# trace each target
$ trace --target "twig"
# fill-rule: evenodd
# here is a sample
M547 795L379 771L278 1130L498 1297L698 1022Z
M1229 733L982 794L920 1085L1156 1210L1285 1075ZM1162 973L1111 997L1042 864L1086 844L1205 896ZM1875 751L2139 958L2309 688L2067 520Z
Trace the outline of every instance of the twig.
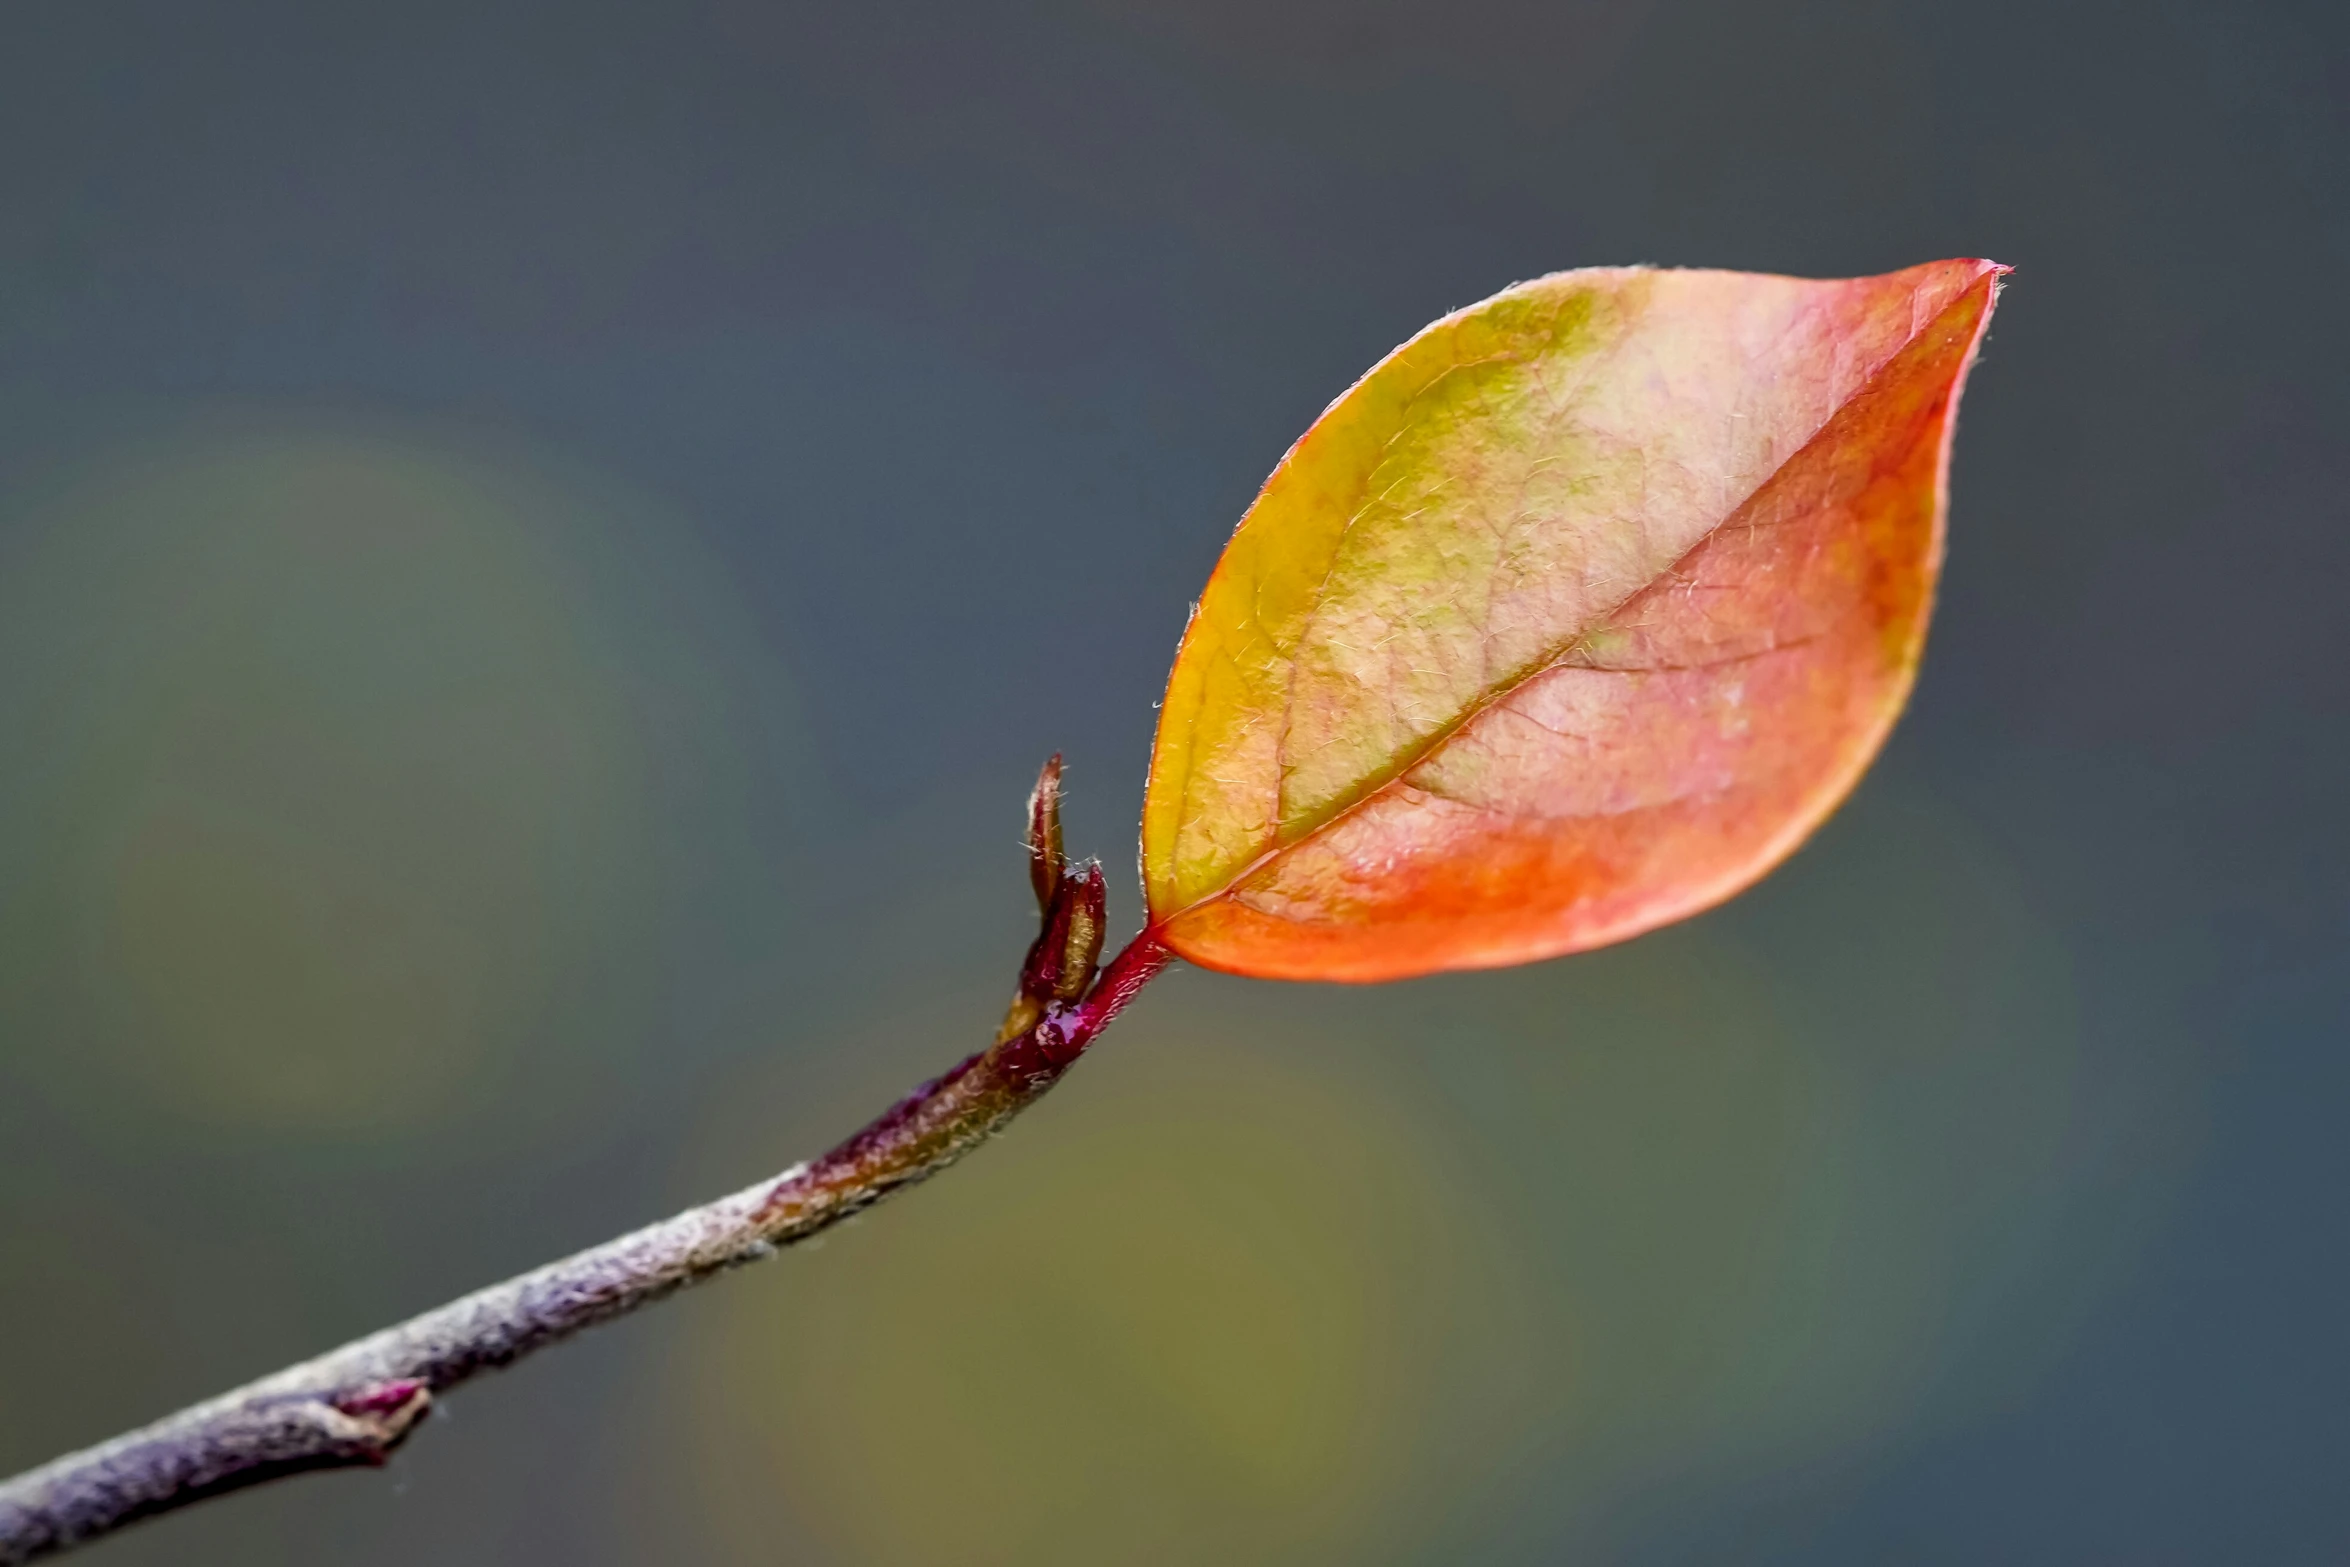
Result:
M1107 1024L1171 958L1146 929L1098 974L1105 890L1098 865L1068 868L1060 853L1057 755L1046 767L1030 803L1029 845L1043 928L1024 965L1014 999L995 1043L912 1093L831 1153L742 1191L497 1285L0 1484L0 1567L12 1567L99 1537L141 1518L277 1477L315 1470L383 1463L429 1412L434 1395L570 1335L796 1242L943 1168L985 1141L1061 1077Z

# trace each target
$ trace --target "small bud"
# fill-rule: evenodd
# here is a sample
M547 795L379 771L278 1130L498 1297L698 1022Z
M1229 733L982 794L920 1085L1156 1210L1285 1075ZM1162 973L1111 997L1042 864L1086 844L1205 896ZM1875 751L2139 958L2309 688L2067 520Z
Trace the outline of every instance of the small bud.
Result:
M1065 878L1060 900L1067 908L1058 974L1053 993L1057 1000L1068 1002L1081 998L1091 983L1103 941L1106 921L1106 883L1098 861L1088 861L1075 875Z
M1089 860L1072 874L1064 856L1059 815L1059 799L1062 759L1057 753L1045 764L1029 802L1028 842L1032 879L1042 915L1042 928L1023 961L1015 994L996 1039L1002 1045L1039 1026L1051 1004L1081 1000L1093 981L1106 927L1106 884L1098 862Z
M1065 869L1060 811L1062 756L1056 752L1044 765L1029 799L1026 837L1032 884L1040 913L1050 921Z
M1105 923L1106 885L1097 862L1089 861L1075 874L1064 876L1040 934L1029 952L1021 973L1020 994L1039 1000L1074 1001L1090 986L1103 937Z
M1042 930L1031 946L1022 967L1019 983L1020 994L1042 1001L1056 998L1061 984L1061 972L1067 948L1071 921L1073 884L1065 877L1056 891L1053 902L1046 912Z

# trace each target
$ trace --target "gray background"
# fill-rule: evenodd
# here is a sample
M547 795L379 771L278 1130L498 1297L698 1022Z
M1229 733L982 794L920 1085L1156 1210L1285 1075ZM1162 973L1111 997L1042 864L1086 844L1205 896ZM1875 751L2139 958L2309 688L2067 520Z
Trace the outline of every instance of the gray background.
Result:
M1073 841L1111 863L1120 925L1153 701L1189 601L1264 471L1332 394L1423 320L1542 270L1632 260L1850 276L1962 253L2018 266L1964 411L1945 595L1914 707L1857 800L1770 882L1688 927L1566 963L1361 992L1175 976L1000 1150L845 1235L465 1391L388 1472L301 1481L134 1531L93 1562L2337 1562L2350 1553L2344 1224L2345 800L2350 12L2319 4L1272 0L1024 6L17 0L0 22L0 1469L12 1469L807 1154L984 1036L1026 935L1016 813L1037 759L1070 754Z

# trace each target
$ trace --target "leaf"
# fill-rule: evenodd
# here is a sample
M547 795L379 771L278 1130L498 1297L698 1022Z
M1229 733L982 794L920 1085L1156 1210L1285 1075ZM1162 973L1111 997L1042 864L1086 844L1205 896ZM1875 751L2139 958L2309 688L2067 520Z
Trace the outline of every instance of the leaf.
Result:
M1275 469L1228 544L1185 634L1163 705L1144 808L1143 866L1153 936L1209 968L1271 977L1363 981L1528 961L1623 939L1721 902L1787 856L1849 790L1884 738L1912 686L1939 562L1953 409L2006 267L1957 259L1863 280L1819 281L1719 272L1592 268L1524 283L1436 322L1384 359L1322 415Z

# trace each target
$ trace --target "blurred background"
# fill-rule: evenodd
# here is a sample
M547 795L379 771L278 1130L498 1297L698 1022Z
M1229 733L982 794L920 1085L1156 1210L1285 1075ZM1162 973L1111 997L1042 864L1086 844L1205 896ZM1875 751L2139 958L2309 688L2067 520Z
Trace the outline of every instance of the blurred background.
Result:
M1792 863L1728 908L1622 948L1525 970L1358 991L1171 976L1000 1147L852 1229L459 1392L389 1470L300 1480L146 1526L90 1552L92 1563L1285 1564L2338 1562L2350 1557L2344 1024L2350 1023L2350 441L2350 9L2237 0L1450 0L936 3L18 0L0 33L0 1470L21 1467L811 1154L987 1037L1030 929L1017 823L1038 760L1069 753L1072 845L1111 863L1121 930L1153 706L1190 599L1272 461L1351 377L1432 316L1547 269L1635 260L1842 276L1979 253L2018 265L1964 411L1946 591L1914 709L1852 804Z

